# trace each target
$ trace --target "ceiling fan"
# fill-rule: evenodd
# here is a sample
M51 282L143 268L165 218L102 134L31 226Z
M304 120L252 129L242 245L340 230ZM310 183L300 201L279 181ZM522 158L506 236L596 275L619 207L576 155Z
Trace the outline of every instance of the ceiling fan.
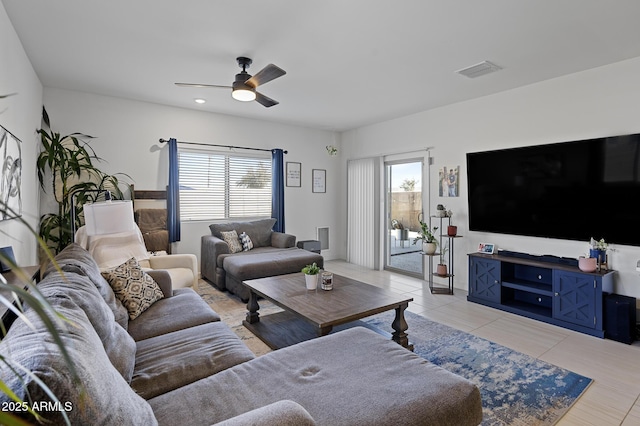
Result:
M256 101L267 108L278 104L279 102L260 93L255 89L259 86L286 74L284 70L273 64L269 64L253 76L247 73L246 69L252 64L252 59L245 57L237 57L238 64L242 69L241 73L236 74L235 79L231 86L221 85L198 84L186 83L174 83L178 86L183 87L216 88L228 88L232 89L232 97L237 100L242 101Z

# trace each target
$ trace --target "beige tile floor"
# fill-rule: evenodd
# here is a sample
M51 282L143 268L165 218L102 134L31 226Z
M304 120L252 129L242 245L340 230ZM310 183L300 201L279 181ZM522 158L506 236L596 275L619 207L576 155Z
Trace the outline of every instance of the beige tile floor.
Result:
M374 271L341 261L329 261L324 265L327 270L400 293L413 295L414 301L409 304L409 310L430 319L479 336L550 363L592 378L594 382L558 424L562 426L571 425L592 425L596 426L617 425L640 425L640 342L628 345L610 340L597 338L466 301L466 291L456 289L455 295L432 295L422 280L386 271ZM211 289L210 285L200 281L201 294L257 355L269 352L268 348L241 325L245 312L244 305L237 299ZM261 311L279 308L266 304L261 304Z

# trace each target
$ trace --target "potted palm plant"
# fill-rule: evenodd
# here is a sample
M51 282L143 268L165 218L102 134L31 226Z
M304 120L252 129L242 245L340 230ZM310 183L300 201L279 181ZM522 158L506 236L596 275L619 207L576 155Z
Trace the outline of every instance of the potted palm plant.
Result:
M413 244L416 245L418 240L422 240L422 251L427 254L434 254L437 248L438 242L434 234L438 227L434 227L430 229L428 224L420 220L420 229L418 232L418 236L414 239Z
M92 136L75 133L63 136L51 129L49 117L43 106L42 114L43 128L37 130L41 143L41 150L37 159L37 170L39 182L42 190L47 193L47 188L51 189L51 194L58 205L58 212L44 214L40 220L39 235L56 254L73 242L71 220L72 196L77 205L75 219L75 229L79 228L82 224L82 205L91 201L96 201L96 190L110 190L114 195L114 199L123 199L124 195L119 187L118 177L114 175L108 175L97 168L93 163L101 160L94 151L86 140L92 139ZM131 179L128 175L121 173L117 174Z

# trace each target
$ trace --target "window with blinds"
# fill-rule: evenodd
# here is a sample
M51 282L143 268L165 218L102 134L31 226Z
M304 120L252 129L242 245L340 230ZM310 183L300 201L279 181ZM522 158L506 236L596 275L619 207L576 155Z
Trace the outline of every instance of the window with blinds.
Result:
M179 155L180 205L180 216L182 221L263 217L271 217L271 157L248 156L240 154L180 150Z

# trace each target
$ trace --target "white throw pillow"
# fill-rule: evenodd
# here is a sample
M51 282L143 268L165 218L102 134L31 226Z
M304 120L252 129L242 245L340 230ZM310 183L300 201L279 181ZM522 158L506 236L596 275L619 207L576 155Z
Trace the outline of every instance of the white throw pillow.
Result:
M248 234L247 235L245 231L240 234L240 240L242 244L243 250L244 251L248 251L252 249L253 249L253 243L251 239Z

